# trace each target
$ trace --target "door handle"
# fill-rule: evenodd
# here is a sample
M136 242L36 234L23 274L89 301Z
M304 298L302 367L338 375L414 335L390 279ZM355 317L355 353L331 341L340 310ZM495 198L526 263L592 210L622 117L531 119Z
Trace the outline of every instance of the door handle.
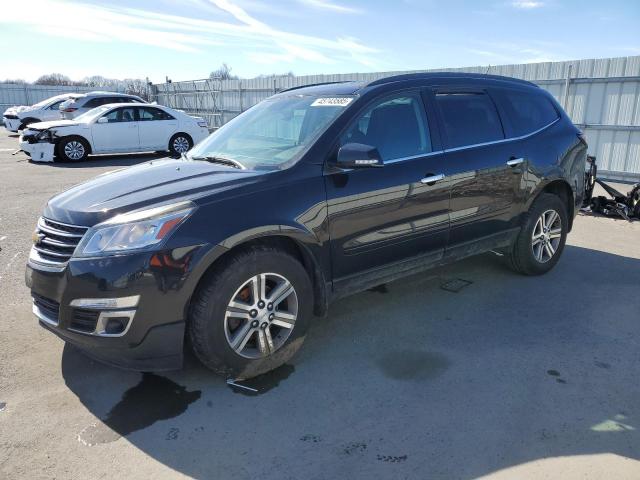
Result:
M429 175L421 179L420 182L423 184L432 185L439 181L443 180L446 176L443 174L440 174L436 175Z
M507 165L511 167L514 167L524 162L524 158L520 157L521 158L512 158L506 162Z

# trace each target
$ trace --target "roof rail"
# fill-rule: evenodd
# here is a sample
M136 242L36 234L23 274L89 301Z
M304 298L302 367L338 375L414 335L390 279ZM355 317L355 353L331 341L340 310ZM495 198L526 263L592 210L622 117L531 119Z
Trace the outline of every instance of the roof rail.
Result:
M293 87L283 90L277 93L282 93L303 88L318 86L335 84L346 83L354 82L356 80L347 80L343 81L339 81L323 82L311 84L302 85Z
M366 86L372 86L405 80L437 78L458 78L481 79L488 79L521 84L532 86L538 86L533 83L528 81L511 77L478 73L458 72L423 72L395 75L381 78L373 81L366 84Z

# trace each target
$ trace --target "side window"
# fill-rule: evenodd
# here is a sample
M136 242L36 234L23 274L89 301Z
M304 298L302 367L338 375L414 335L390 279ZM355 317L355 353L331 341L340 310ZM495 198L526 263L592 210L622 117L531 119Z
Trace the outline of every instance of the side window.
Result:
M63 103L64 100L60 100L60 101L55 102L48 107L47 108L47 109L52 110L58 110L61 103Z
M460 147L504 139L504 135L501 122L494 104L490 97L483 93L437 93L436 102L439 107L448 139L449 148Z
M145 121L172 120L174 117L162 110L157 108L143 107L145 108L138 108L139 120L141 121Z
M102 105L102 97L97 97L87 101L83 106L83 108L86 108L91 109Z
M348 130L341 138L341 145L348 143L360 143L375 146L380 153L383 160L390 160L424 154L432 151L428 126L423 104L418 93L410 93L399 96L387 97L375 103L358 116Z
M504 98L504 107L513 127L515 136L522 136L540 129L548 125L558 118L558 113L550 100L541 94L522 91L505 89L500 91L500 95Z
M135 121L135 117L134 108L119 108L104 115L104 118L107 118L107 123L130 122Z

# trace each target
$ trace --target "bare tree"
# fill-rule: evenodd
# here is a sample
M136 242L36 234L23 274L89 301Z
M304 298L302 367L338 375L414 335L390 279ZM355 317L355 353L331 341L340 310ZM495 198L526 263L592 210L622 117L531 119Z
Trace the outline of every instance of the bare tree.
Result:
M68 76L58 73L53 73L51 74L43 75L38 78L33 84L40 85L50 85L61 86L76 85L81 82L75 82L71 80Z
M231 74L232 68L225 63L224 63L217 69L212 71L209 76L210 79L231 80L236 80L240 77Z

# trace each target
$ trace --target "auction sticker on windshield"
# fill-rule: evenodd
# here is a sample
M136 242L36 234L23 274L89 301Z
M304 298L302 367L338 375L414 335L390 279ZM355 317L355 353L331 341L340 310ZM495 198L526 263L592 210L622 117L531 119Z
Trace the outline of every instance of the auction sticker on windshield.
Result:
M310 106L338 106L345 107L354 99L349 97L328 97L326 98L319 98L314 101Z

